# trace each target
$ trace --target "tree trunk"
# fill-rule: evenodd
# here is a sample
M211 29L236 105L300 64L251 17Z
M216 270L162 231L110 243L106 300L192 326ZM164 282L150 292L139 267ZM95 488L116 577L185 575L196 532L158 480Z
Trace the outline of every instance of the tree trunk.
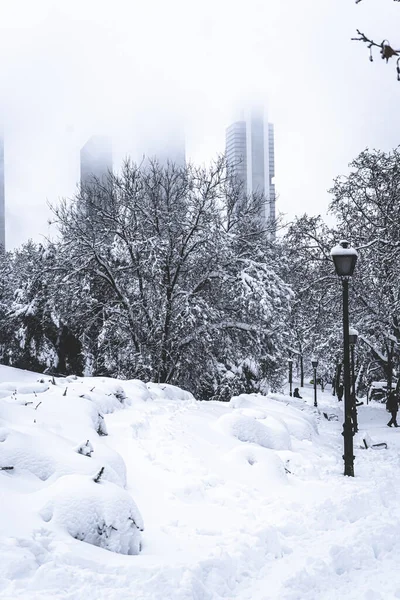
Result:
M342 362L338 361L336 365L335 385L336 393L337 395L340 382L342 367Z
M392 384L393 364L394 344L394 340L390 340L390 347L391 348L387 347L387 354L388 358L387 365L387 389L388 393L390 393L392 389Z

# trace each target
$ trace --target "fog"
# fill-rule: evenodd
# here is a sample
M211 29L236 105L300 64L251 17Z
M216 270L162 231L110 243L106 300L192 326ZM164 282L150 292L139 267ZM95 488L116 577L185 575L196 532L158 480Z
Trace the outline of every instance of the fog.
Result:
M354 0L266 0L228 1L152 0L140 3L130 0L99 1L85 0L0 0L0 81L1 85L0 116L5 131L6 205L6 241L9 249L29 239L50 235L47 202L74 195L79 177L79 149L93 133L112 136L116 168L127 153L137 158L156 147L160 141L185 134L187 159L207 163L225 148L225 129L243 103L268 103L269 118L275 125L277 209L290 219L298 213L325 214L329 201L328 191L335 176L346 172L348 163L366 146L389 150L399 143L400 119L397 107L400 90L393 61L386 66L377 53L370 64L366 46L350 41L357 27L380 43L384 37L400 47L400 6L390 0L365 0L356 6Z

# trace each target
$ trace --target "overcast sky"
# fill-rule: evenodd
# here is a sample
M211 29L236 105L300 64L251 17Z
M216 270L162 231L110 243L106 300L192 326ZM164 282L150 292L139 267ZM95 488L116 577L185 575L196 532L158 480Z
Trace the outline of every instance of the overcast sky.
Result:
M0 0L0 118L4 123L6 142L6 242L9 249L32 237L37 240L49 232L47 201L56 202L59 197L73 195L79 176L79 149L93 133L113 135L117 161L124 153L136 150L146 132L152 137L164 121L185 122L188 158L206 163L224 149L225 129L242 103L268 97L269 118L275 123L277 208L291 218L297 213L325 214L329 201L328 189L336 175L347 173L347 165L365 146L389 150L400 142L400 82L396 81L395 63L384 64L377 53L374 64L369 62L367 48L350 40L357 27L380 42L385 36L397 48L400 44L400 6L391 0L364 0L358 5L352 0L164 0Z

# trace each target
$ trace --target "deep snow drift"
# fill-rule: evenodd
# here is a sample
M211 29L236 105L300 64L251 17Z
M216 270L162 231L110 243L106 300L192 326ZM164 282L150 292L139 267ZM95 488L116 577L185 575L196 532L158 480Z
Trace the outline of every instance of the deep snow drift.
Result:
M219 599L286 600L361 598L367 600L400 598L398 564L400 553L400 480L399 467L400 431L386 428L387 416L383 405L362 406L359 411L360 432L355 439L355 479L342 477L342 406L328 392L319 395L319 410L313 408L312 390L302 390L303 400L283 396L240 395L228 403L196 402L190 394L171 386L97 378L55 378L0 366L0 467L15 467L0 471L1 517L0 599L131 600L215 600ZM360 449L366 433L371 441L387 441L388 450ZM338 421L324 419L323 412L338 415Z

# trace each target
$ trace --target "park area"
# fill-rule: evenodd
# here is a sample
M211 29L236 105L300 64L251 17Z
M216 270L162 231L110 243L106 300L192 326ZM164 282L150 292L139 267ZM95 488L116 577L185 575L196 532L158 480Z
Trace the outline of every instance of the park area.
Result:
M355 478L343 476L342 406L328 389L318 393L318 408L313 407L313 386L300 389L302 399L291 398L288 393L263 396L255 394L235 396L230 402L199 402L189 393L172 386L98 378L54 378L0 366L0 452L1 536L0 597L4 600L80 599L93 600L215 600L224 599L258 600L357 599L374 600L400 597L398 559L400 552L400 431L386 427L388 416L383 403L373 402L359 406L359 431L354 438ZM388 446L370 447L383 442Z

